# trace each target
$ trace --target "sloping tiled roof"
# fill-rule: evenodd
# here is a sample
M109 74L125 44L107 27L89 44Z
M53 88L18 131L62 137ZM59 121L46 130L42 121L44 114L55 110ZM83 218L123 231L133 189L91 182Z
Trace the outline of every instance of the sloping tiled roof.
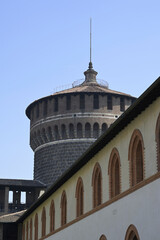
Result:
M58 92L54 93L53 96L56 95L66 94L71 93L108 93L122 95L131 97L131 95L124 93L112 90L106 87L104 87L98 84L95 84L91 85L81 85L68 89Z
M59 188L69 179L77 172L96 154L107 144L121 131L143 111L154 101L160 96L160 77L133 103L112 125L111 125L103 135L99 137L83 155L64 173L39 199L22 215L18 221L19 222L21 222L30 214L41 204L49 197Z

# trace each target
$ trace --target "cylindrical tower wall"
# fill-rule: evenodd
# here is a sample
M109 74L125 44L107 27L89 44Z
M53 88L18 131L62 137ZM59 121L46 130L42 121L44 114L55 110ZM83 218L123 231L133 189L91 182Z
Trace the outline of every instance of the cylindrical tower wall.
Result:
M61 176L64 172L66 170L77 160L79 156L81 156L94 141L93 139L87 139L71 140L67 139L69 140L62 140L55 142L52 144L46 144L45 146L37 148L35 152L34 163L34 177L35 179L47 184L48 185L50 185L57 180L59 176Z
M81 86L60 92L50 96L40 99L34 102L27 108L26 112L31 121L30 124L30 143L31 147L35 153L34 158L34 179L39 180L50 186L66 169L70 167L93 142L127 109L129 105L131 105L135 98L131 97L130 95L122 94L94 85L96 86L88 86L84 88Z

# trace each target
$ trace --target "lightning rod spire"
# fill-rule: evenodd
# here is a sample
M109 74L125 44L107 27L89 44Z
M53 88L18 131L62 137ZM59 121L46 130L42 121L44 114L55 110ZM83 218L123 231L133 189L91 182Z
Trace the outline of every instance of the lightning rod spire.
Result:
M92 60L92 20L90 17L90 59L89 66L87 70L87 71L84 72L85 77L85 81L81 84L84 85L96 85L98 84L96 80L96 76L98 73L93 69Z
M90 17L90 62L93 62L91 61L92 53L92 19Z
M89 69L92 69L93 68L92 61L92 18L90 18L90 56Z

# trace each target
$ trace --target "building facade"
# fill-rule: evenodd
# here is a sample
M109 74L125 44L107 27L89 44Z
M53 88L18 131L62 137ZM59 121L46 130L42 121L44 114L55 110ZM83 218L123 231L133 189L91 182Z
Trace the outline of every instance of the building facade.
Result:
M31 206L47 188L56 181L79 158L113 123L136 99L130 95L109 89L107 84L98 82L96 78L97 73L93 68L90 61L88 70L84 72L85 80L80 84L73 84L72 88L54 93L53 95L42 98L30 104L26 110L26 114L30 121L30 145L34 152L34 180L6 179L0 179L0 240L13 240L19 238L20 236L17 231L16 218L19 218L20 214ZM25 238L29 239L29 236Z
M112 125L102 136L98 138L94 144L76 161L58 181L54 183L38 201L22 215L18 221L19 229L22 229L22 240L34 240L45 239L49 240L70 239L85 239L108 240L113 239L134 240L151 239L158 240L160 232L159 224L160 219L160 149L160 79L159 77Z
M45 191L46 187L46 185L38 181L30 180L10 179L0 179L0 216L5 214L12 213L24 210L28 208L36 201L39 196L41 191Z

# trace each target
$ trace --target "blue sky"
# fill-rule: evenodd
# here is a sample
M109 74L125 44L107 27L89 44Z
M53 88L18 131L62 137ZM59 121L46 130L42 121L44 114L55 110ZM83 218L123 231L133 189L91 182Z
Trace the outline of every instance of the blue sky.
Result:
M0 174L0 178L14 178L33 179L33 153L29 146L29 121L25 115L25 109L31 102L39 98L52 94L57 87L62 87L72 83L76 80L83 78L83 72L87 69L89 60L89 21L92 16L92 30L93 38L92 42L93 50L92 59L94 68L98 73L98 78L106 80L109 84L109 88L127 93L137 97L160 75L160 66L159 62L160 50L160 0L111 0L113 1L105 0L83 0L79 1L67 0L58 1L50 0L6 0L0 2L0 93L1 113L0 130L1 136L0 140L1 152L0 157L1 161Z

